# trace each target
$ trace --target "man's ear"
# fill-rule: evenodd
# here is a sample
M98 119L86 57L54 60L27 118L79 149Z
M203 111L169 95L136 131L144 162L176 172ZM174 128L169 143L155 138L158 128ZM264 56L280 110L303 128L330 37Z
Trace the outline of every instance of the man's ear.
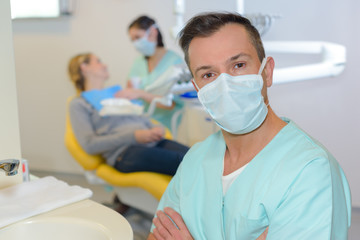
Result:
M197 93L198 91L199 93L199 90L195 84L194 80L192 77L191 82L193 85Z
M275 65L274 59L271 57L267 57L267 63L264 69L264 73L265 75L264 79L267 87L270 87L272 85L273 81L273 73Z

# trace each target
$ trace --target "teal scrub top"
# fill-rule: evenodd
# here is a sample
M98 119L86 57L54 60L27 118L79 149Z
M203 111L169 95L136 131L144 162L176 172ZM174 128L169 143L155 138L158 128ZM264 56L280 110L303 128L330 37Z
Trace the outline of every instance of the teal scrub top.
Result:
M168 206L173 208L181 214L194 239L230 239L253 240L259 237L269 226L267 240L296 239L327 239L346 240L351 220L351 196L347 180L341 168L335 159L327 150L288 119L283 119L288 123L272 140L262 151L257 154L233 183L223 197L222 188L223 161L226 147L223 136L220 131L207 138L204 142L194 145L184 158L176 174L170 183L160 202L158 210Z
M140 89L143 89L154 82L172 66L177 65L183 65L185 64L182 58L174 52L168 49L166 53L163 57L158 64L153 70L152 72L149 72L148 67L148 63L145 57L143 56L138 57L134 62L130 71L128 78L129 79L136 77L140 79ZM156 109L152 117L170 129L171 127L171 119L174 113L182 109L184 104L179 95L174 97L175 106L172 110L168 110L159 108ZM144 103L146 112L150 104Z

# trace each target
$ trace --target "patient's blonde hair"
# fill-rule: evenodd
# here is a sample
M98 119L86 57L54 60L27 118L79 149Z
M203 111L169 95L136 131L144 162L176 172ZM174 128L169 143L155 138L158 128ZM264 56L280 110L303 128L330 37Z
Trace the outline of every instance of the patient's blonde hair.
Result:
M93 53L83 53L85 54L80 54L73 57L69 62L68 68L68 72L70 79L74 84L79 93L85 90L85 78L82 72L81 68L81 64L86 63L87 65L90 61L90 58L92 54Z

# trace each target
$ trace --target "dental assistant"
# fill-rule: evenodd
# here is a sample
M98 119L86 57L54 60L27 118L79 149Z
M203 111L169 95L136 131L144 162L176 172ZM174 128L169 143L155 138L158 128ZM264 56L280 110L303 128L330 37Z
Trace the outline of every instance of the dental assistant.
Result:
M128 76L128 88L120 92L118 96L133 99L141 98L145 103L145 112L153 99L160 96L145 89L155 82L165 75L172 66L181 65L185 65L183 59L173 51L166 49L163 40L162 35L157 25L153 19L147 16L140 16L129 25L128 33L134 46L141 54L134 62ZM174 96L171 106L166 106L161 104L157 104L157 107L152 117L157 120L170 129L171 129L171 119L174 113L182 109L184 104L179 96Z
M258 32L247 19L237 14L227 13L207 13L196 16L189 21L180 34L180 44L185 54L185 59L193 76L193 83L198 92L199 100L222 130L210 136L204 141L193 146L186 155L169 185L160 202L149 239L187 239L208 240L231 239L252 240L326 239L346 240L351 218L351 198L349 186L343 171L336 160L321 144L306 133L290 119L278 117L271 108L266 89L271 86L275 62L272 57L266 57L262 42Z

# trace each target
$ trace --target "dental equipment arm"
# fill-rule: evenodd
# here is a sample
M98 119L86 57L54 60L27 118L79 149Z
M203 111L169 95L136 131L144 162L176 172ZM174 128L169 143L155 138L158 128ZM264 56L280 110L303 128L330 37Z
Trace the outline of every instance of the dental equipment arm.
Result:
M332 77L338 75L344 71L346 60L346 48L341 45L327 42L303 41L286 42L284 41L276 41L272 42L264 42L264 47L267 53L275 52L278 53L319 54L321 55L322 61L318 63L291 67L279 68L280 69L275 68L273 79L274 84L279 84L325 77Z
M172 71L171 77L167 78L167 80L161 87L160 85L161 81L158 81L156 84L160 87L167 92L163 97L154 98L151 102L147 112L143 115L150 117L154 112L158 103L159 103L165 106L171 106L173 103L174 95L179 95L186 92L193 91L194 88L190 80L191 80L192 76L187 66L183 65L178 66L174 66L174 69L170 71ZM175 139L176 138L177 128L177 122L180 115L182 114L183 110L178 110L180 111L175 112L171 120L171 131ZM155 88L157 92L160 89Z
M171 107L174 96L180 94L191 91L195 89L190 81L192 76L190 72L187 67L188 66L183 65L179 65L173 67L166 72L163 76L154 83L144 90L154 93L161 94L162 92L163 97L154 98L151 102L147 112L146 113L147 116L151 116L155 110L157 102L165 106Z
M156 108L156 105L159 103L165 106L169 106L168 107L172 106L173 98L174 97L173 94L170 93L162 97L157 97L152 100L147 111L144 115L148 117L150 117L154 112Z

